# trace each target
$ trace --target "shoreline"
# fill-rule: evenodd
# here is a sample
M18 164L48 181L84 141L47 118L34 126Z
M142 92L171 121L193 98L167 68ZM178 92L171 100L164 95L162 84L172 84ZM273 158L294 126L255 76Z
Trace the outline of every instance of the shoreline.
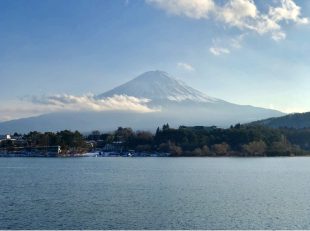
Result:
M103 157L87 156L78 155L74 156L5 156L0 154L0 159L3 158L30 158L55 159L59 159L80 158L173 158L177 159L182 158L209 158L216 159L229 158L248 159L252 158L250 159L273 158L287 158L310 157L310 155L287 156L134 156L130 157L122 156L107 156Z

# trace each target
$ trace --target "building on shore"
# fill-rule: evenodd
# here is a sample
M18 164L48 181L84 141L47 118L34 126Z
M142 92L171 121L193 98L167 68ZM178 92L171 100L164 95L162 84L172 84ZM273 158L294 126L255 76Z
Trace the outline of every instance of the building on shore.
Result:
M115 152L122 153L124 149L124 143L121 141L116 141L118 142L109 143L104 146L103 151L106 152Z

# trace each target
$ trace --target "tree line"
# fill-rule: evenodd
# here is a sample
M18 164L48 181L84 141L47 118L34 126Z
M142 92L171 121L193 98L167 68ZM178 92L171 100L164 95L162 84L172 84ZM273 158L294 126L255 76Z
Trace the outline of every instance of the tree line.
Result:
M138 152L165 152L169 153L173 156L283 156L308 155L310 151L310 129L279 129L271 128L259 125L244 125L238 124L226 129L218 128L214 126L210 127L198 126L191 127L181 126L178 128L170 128L169 124L165 124L160 128L158 127L155 134L145 131L134 131L130 128L119 128L115 131L111 133L104 133L102 134L97 130L87 137L90 140L100 141L104 143L119 141L123 142L125 149L132 149Z
M86 137L77 131L71 132L73 131L66 130L55 133L53 132L47 132L43 133L35 131L30 132L27 134L22 135L15 132L11 139L0 142L0 149L5 149L11 151L17 150L21 147L34 147L57 146L61 146L62 154L79 153L83 153L88 151L91 149L91 145L87 141Z
M66 130L54 133L50 132L41 133L39 132L31 132L25 135L15 134L22 137L23 146L47 146L60 145L63 153L81 153L97 149L102 149L106 144L121 143L124 150L134 150L137 152L162 152L169 153L173 156L284 156L307 155L310 151L310 129L293 129L283 128L279 129L271 128L259 125L242 125L238 124L225 129L212 126L213 127L196 126L192 127L182 126L178 128L171 128L168 124L158 127L155 133L144 131L134 131L133 129L120 127L116 131L103 133L99 131L94 131L87 135L84 135L77 131L74 132ZM8 141L0 143L0 148L6 148L13 147L20 144Z

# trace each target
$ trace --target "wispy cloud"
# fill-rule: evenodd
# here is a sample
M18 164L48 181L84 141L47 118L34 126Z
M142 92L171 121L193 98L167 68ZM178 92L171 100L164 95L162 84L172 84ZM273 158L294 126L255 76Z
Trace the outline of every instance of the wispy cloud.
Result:
M301 7L296 4L293 0L280 0L270 1L266 12L261 12L253 0L227 0L222 4L216 4L214 0L146 0L147 3L165 11L170 14L181 16L184 16L195 19L207 19L211 18L228 26L237 28L243 31L250 31L260 35L269 34L271 38L277 41L285 39L286 35L282 27L283 23L305 24L309 24L309 19L301 16Z
M244 38L246 35L247 34L242 34L238 36L230 39L229 43L232 48L237 49L238 49L242 47L242 43Z
M195 68L190 64L184 62L181 62L177 63L177 65L178 67L183 69L187 71L195 71Z
M272 35L272 39L275 41L280 41L285 39L286 38L286 34L285 33L281 31L276 31L278 32L274 32Z
M218 56L224 54L229 54L230 52L231 51L226 48L215 46L211 46L213 47L210 47L209 51L214 55Z
M213 40L212 45L209 49L209 50L213 55L217 56L225 54L230 54L232 49L233 50L236 49L240 49L242 46L243 39L245 36L245 34L241 34L241 35L231 38L227 38L215 39Z
M77 96L65 94L60 95L44 96L40 96L24 97L22 101L7 102L6 104L2 103L2 105L7 105L1 107L0 112L0 121L4 121L9 120L39 115L53 112L68 111L132 111L140 113L146 113L158 111L158 109L154 109L150 108L147 104L150 100L142 98L138 98L130 96L124 95L115 95L112 97L108 97L101 99L96 98L91 94L81 96Z
M213 0L146 0L147 3L155 6L165 11L170 14L182 16L186 16L191 18L198 19L207 18L210 12L214 11L216 6Z

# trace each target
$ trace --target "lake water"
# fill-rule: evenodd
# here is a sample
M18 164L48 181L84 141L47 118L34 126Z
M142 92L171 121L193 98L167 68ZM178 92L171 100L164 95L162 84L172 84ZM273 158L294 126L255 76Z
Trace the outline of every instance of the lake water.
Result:
M69 158L65 159L55 158L0 158L0 229L310 229L310 158L298 158Z

